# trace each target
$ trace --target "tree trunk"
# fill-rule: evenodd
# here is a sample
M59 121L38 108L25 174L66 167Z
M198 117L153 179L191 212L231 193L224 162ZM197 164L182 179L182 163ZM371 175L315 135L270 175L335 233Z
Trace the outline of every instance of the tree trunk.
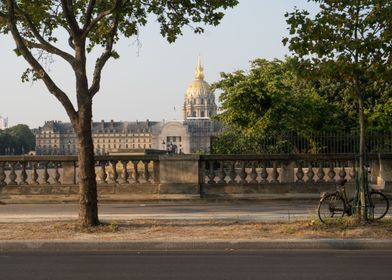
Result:
M362 96L358 95L359 115L360 136L359 147L359 160L358 177L359 181L360 203L360 208L357 216L361 219L366 220L366 197L367 192L366 187L367 187L366 182L366 174L364 174L365 170L365 148L366 150L365 143L366 139L365 138L365 130L366 130L365 126L364 107L363 100Z
M88 103L79 108L78 117L78 121L75 125L75 132L77 136L78 146L79 179L79 192L80 196L79 207L79 224L85 227L95 226L99 224L98 214L97 187L95 169L94 150L92 138L91 124L92 118L92 102L88 102Z

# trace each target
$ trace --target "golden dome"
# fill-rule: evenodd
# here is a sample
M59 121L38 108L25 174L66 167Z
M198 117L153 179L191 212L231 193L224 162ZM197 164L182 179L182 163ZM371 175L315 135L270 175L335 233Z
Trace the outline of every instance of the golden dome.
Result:
M200 58L199 56L198 63L196 69L195 75L195 79L188 87L186 91L186 96L189 97L206 96L210 94L210 87L208 83L204 81L204 70L201 64Z

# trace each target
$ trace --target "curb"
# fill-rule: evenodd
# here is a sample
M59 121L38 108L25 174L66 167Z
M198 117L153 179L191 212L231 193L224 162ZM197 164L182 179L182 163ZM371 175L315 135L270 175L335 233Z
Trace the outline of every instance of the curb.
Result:
M266 250L282 250L286 249L303 250L326 250L330 249L335 250L392 250L392 240L377 240L355 239L329 239L307 240L273 240L251 241L173 241L154 241L150 242L146 241L104 241L100 242L96 241L8 241L0 241L0 253L19 252L84 252L131 252L135 251L139 252L144 251L164 251L168 252L173 251L249 251Z

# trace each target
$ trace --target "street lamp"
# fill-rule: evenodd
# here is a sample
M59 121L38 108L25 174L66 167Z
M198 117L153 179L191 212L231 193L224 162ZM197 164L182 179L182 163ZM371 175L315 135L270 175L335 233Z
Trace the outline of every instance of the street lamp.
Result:
M163 150L167 150L166 149L165 143L166 144L164 140L162 142Z

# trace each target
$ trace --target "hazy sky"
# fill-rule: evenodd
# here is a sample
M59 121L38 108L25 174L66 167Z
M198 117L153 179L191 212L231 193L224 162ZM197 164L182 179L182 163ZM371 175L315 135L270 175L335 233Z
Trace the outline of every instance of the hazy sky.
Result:
M240 4L228 12L219 27L207 27L203 35L194 35L190 29L184 29L184 35L173 44L169 44L160 36L157 23L153 22L141 30L139 45L132 39L120 41L116 48L122 57L118 60L110 60L104 69L101 89L94 99L94 121L107 120L122 121L176 119L182 119L182 105L186 88L193 79L198 55L201 55L207 82L211 83L218 80L220 72L229 72L239 69L249 69L249 61L258 58L283 58L289 51L281 43L282 38L287 35L287 26L284 16L285 12L293 10L294 6L308 9L315 8L305 0L240 0ZM26 62L13 53L13 41L9 38L2 36L0 40L0 116L8 117L10 126L20 123L28 124L32 128L42 126L45 120L54 120L69 121L65 111L57 100L48 93L42 82L30 83L21 83L20 75L27 67ZM50 73L73 100L74 80L68 66L55 57L54 63L50 65Z

